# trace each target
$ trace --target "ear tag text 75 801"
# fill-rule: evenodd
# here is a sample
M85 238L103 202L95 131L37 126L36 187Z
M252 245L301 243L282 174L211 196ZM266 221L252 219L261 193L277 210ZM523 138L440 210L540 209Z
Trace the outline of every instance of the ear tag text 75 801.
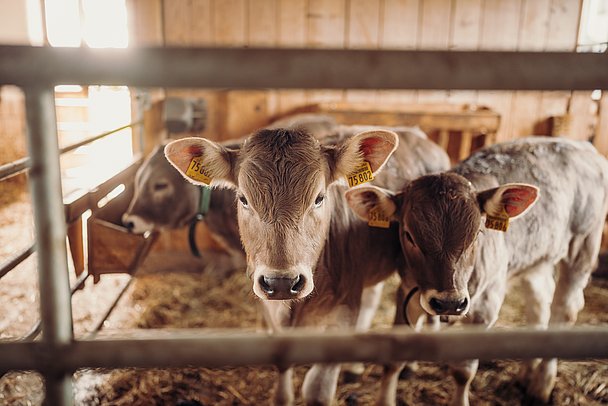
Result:
M390 228L390 220L389 218L380 207L374 207L369 211L368 218L368 224L370 227L385 228Z
M370 164L366 161L363 161L363 163L357 167L356 167L354 171L346 177L349 187L353 187L373 180L374 179Z
M497 216L493 216L488 214L486 216L485 227L489 229L505 232L507 231L509 224L509 216L503 206L502 211Z
M203 165L202 161L202 157L196 157L192 159L186 172L186 175L190 178L208 185L210 184L212 179L209 172Z

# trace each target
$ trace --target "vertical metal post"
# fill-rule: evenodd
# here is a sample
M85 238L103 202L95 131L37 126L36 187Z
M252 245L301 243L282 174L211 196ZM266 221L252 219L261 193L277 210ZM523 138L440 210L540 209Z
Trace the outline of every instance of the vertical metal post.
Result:
M69 344L73 339L71 300L67 263L65 214L62 199L59 156L53 88L26 88L25 92L27 123L28 147L31 163L31 169L29 173L29 181L34 209L36 232L37 256L43 341L46 345L45 355L51 366L54 356L60 356L56 351L57 346ZM45 379L46 393L45 404L50 405L73 405L73 400L71 376L51 369L43 372Z

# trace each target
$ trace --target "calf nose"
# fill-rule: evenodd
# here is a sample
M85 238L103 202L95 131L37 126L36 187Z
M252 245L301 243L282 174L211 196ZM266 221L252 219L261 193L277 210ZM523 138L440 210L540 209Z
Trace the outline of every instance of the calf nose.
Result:
M294 278L282 277L274 277L260 276L258 281L261 288L267 296L268 299L275 300L287 300L295 298L305 285L306 280L305 276L300 274Z
M134 222L132 221L128 221L122 224L130 231L132 231L135 226Z
M450 299L444 300L436 298L432 298L429 300L429 304L434 311L439 315L461 315L467 309L468 305L468 299L466 297L462 298Z

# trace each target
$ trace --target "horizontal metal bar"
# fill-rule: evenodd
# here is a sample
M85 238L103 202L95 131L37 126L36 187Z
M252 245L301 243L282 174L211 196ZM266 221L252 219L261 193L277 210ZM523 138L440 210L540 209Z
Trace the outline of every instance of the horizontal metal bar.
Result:
M33 244L22 251L12 258L6 261L0 265L0 278L4 277L5 275L21 263L31 255L35 250L35 244Z
M69 145L60 149L60 154L66 153L93 142L123 130L134 126L143 123L143 121L136 121L120 127L111 130L97 135L86 139L82 141Z
M468 89L491 90L577 90L608 89L608 54L552 52L432 51L295 49L189 48L138 48L120 49L52 48L17 46L0 46L0 84L14 84L20 86L36 84L93 84L112 85L222 88L397 89Z
M71 371L83 367L117 368L128 367L176 367L189 365L207 367L262 365L274 364L284 366L295 364L316 363L367 362L384 363L401 360L450 361L470 359L528 359L536 357L570 359L608 358L608 328L579 327L575 329L526 330L522 329L486 331L478 328L448 330L437 333L412 333L412 329L398 328L382 332L354 333L349 331L320 333L299 329L273 335L268 334L203 330L181 330L169 332L160 330L121 332L121 337L76 341L72 344L55 346L52 352L38 342L20 343L11 342L0 345L0 358L3 369L21 369Z
M16 175L29 169L30 163L29 157L25 157L0 166L0 181L2 181ZM66 153L115 133L120 131L143 123L143 120L139 120L128 124L91 137L79 142L69 145L60 149L60 154Z
M29 157L25 157L14 161L0 166L0 181L4 180L17 175L29 169L30 161Z

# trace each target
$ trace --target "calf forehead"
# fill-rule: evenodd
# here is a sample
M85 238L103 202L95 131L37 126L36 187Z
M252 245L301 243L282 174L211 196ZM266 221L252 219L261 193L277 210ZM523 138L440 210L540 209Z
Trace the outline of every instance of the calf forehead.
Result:
M464 177L451 173L446 174L425 176L414 181L407 187L404 197L404 220L420 246L427 255L457 257L475 240L480 224L481 214L473 187Z
M295 130L277 129L279 130L263 130L253 135L247 142L242 151L239 174L239 185L247 194L251 204L256 210L263 221L271 223L278 222L292 222L300 218L316 191L324 173L321 148L317 140L305 131Z

